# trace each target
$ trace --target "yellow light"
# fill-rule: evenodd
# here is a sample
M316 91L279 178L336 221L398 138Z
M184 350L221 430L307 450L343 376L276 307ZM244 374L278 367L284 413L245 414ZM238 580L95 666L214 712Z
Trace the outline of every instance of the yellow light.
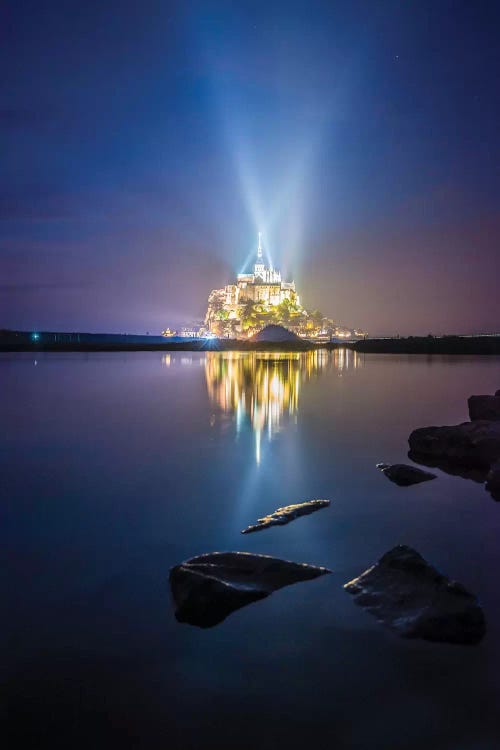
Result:
M332 352L316 350L302 353L252 352L207 352L204 361L206 381L210 401L223 412L234 414L235 429L241 433L247 423L255 434L255 461L260 464L263 448L262 436L267 434L268 440L273 440L281 428L284 420L297 418L301 385L320 371L333 366L341 373L350 364L349 355L342 348Z

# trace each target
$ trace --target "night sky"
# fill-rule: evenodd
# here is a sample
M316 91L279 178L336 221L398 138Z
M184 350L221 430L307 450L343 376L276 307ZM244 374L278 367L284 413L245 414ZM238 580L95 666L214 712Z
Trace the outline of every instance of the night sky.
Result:
M146 0L6 0L0 8L0 326L32 330L67 330L152 333L203 317L209 291L226 283L244 267L261 231L274 264L296 280L305 306L319 309L343 324L364 327L372 334L500 331L500 84L499 3L430 1L231 2Z

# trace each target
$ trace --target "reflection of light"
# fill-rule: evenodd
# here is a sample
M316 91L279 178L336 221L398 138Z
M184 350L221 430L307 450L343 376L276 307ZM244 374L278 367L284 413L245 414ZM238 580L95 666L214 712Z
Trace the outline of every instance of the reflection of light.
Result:
M335 350L334 355L334 359L335 367L341 375L343 370L348 368L349 364L348 355L349 350L347 350L344 348L340 348Z
M235 415L237 434L241 431L246 416L255 435L255 457L257 464L261 462L262 434L266 435L269 442L280 429L284 419L296 416L301 382L310 378L323 369L332 366L332 352L317 350L301 353L277 353L207 352L205 360L205 372L210 400L218 405L223 412Z
M270 387L271 394L276 398L280 395L281 391L280 384L280 382L277 376L275 374L271 380Z

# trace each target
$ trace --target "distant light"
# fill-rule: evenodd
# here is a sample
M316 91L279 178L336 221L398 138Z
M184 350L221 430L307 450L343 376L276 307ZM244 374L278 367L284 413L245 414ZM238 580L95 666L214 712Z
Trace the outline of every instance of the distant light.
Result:
M39 340L40 336L40 334L38 333L32 333L31 337L33 341L35 341Z

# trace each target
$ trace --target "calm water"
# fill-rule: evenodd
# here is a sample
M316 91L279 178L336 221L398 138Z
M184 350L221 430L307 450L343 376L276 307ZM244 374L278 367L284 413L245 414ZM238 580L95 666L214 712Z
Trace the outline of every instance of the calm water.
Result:
M405 461L409 431L418 426L467 420L466 398L473 393L491 393L500 387L499 358L359 356L343 351L294 355L149 353L0 356L2 541L8 565L3 567L4 638L3 677L7 683L9 725L16 735L9 747L160 748L317 748L489 750L500 746L500 508L480 484L439 472L438 480L409 488L396 487L374 468L377 461ZM489 632L481 645L470 648L399 640L353 603L341 587L398 542L413 545L430 561L478 594L486 611ZM329 566L333 575L287 588L232 615L219 626L206 631L176 623L168 591L168 568L188 557L216 550L244 550ZM239 530L280 505L319 497L332 499L332 507L287 526L244 537Z

